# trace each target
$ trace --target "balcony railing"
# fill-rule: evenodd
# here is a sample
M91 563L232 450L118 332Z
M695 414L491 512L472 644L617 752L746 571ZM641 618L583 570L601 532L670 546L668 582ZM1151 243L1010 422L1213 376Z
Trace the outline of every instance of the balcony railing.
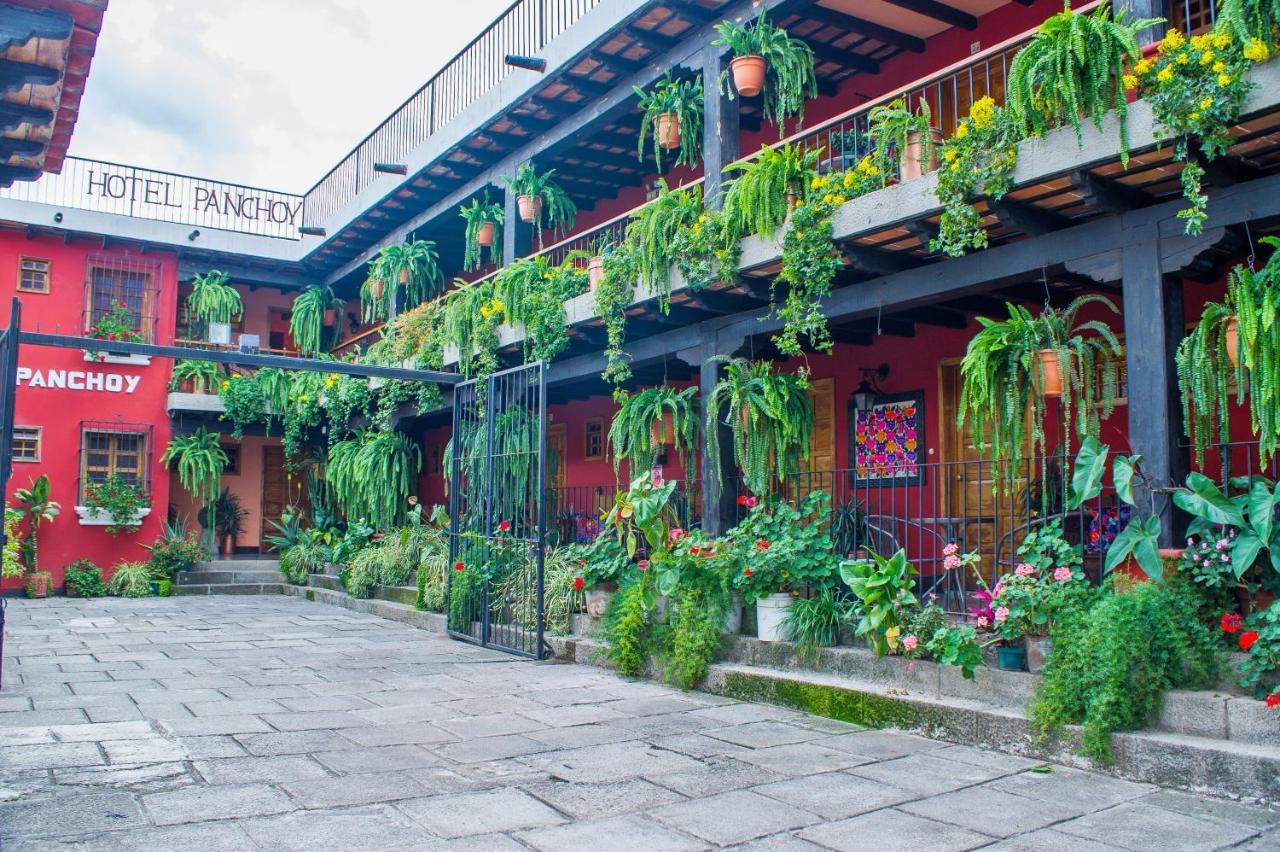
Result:
M300 196L232 183L208 180L186 175L75 157L67 157L61 174L46 174L34 182L19 182L0 191L0 197L73 209L188 225L201 229L222 230L297 241L303 218L303 200Z
M548 518L548 528L556 544L588 543L605 531L603 518L615 504L617 493L627 488L626 483L608 483L604 484L554 487L547 489L544 515ZM677 522L682 528L691 529L700 525L700 492L695 482L691 489L684 480L678 480L673 500Z
M306 225L323 225L334 213L364 190L375 179L374 163L403 163L411 152L450 123L481 95L491 90L515 70L503 61L506 54L533 56L594 8L601 0L517 0L454 57L306 193Z

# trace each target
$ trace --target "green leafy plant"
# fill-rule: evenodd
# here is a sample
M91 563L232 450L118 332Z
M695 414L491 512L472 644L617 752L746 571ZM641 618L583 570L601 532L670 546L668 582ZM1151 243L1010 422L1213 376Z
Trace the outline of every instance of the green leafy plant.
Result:
M968 626L948 626L939 629L929 638L925 646L930 657L940 665L959 667L963 678L974 681L976 669L983 664L982 647L978 640L975 628Z
M21 512L6 505L4 511L4 533L5 539L2 551L0 551L0 577L11 578L20 576L23 572L20 556L22 537L18 529L22 516Z
M674 164L696 167L701 155L704 102L702 81L700 77L690 80L675 79L669 71L647 92L633 86L639 101L638 105L642 113L638 143L638 158L643 161L645 153L645 143L651 132L653 137L652 149L655 166L658 172L662 171L663 140L659 137L658 120L673 120L680 136Z
M698 444L700 418L696 387L678 389L662 385L643 390L625 397L613 418L608 435L609 446L616 474L624 460L633 476L652 470L664 446L672 444L690 482L696 475L696 461L694 452Z
M132 598L149 596L151 592L151 586L152 578L150 569L147 563L125 561L115 566L108 585L109 592L113 595Z
M14 495L21 507L21 511L29 526L29 534L23 541L24 554L26 563L32 571L38 570L38 540L39 530L42 524L51 523L57 518L61 509L60 503L51 499L51 483L47 474L41 474L37 477L29 480L29 487L15 489Z
M140 510L149 506L150 498L145 488L140 484L124 478L118 474L110 474L100 482L89 482L84 485L85 506L94 514L103 513L112 521L105 530L112 536L135 531L141 524Z
M765 145L754 158L730 164L724 168L724 172L736 171L741 173L729 181L724 199L724 213L728 233L737 237L753 234L769 239L774 236L796 204L806 199L821 155L821 149L806 149L797 144L787 143L775 149Z
M248 511L243 508L239 496L224 486L221 491L209 505L207 527L215 532L218 540L229 538L235 539L244 532L244 522L248 516Z
M174 435L159 460L168 470L176 467L181 485L203 506L208 507L217 497L222 475L229 461L229 457L221 445L221 434L200 426L191 435Z
M604 258L604 277L594 290L594 312L604 321L607 341L605 351L606 365L601 378L615 385L614 400L621 400L621 385L632 375L627 354L624 349L626 328L626 311L634 300L636 284L639 277L639 265L638 254L629 239Z
M960 120L953 134L943 145L935 195L943 206L938 235L930 240L929 251L941 251L954 257L988 246L988 236L983 224L983 217L972 205L982 197L998 202L1012 187L1012 176L1017 160L1020 129L1008 109L996 106L992 98L985 96L974 102L967 117Z
M1170 29L1153 57L1139 60L1125 81L1127 88L1137 88L1151 106L1158 136L1174 138L1174 159L1184 163L1181 178L1184 196L1191 206L1178 212L1187 234L1199 235L1207 218L1207 197L1200 186L1205 173L1204 164L1224 154L1232 142L1228 129L1238 121L1254 84L1245 77L1251 62L1268 59L1272 53L1265 40L1256 37L1243 42L1233 36L1228 22L1224 21L1214 31L1186 38L1178 29Z
M613 598L605 615L604 631L607 641L605 655L609 662L622 674L629 677L638 677L643 675L648 658L648 641L650 629L646 596L646 582L648 574L637 571L635 576L628 577Z
M309 574L321 572L329 558L330 552L323 540L322 534L313 529L301 531L295 544L285 547L280 547L280 568L290 582L296 585L306 585Z
M222 380L218 387L218 394L224 410L219 419L229 421L232 425L232 435L237 441L243 437L244 429L259 424L269 424L270 418L267 399L259 376L239 373L234 373Z
M440 338L458 349L458 367L465 376L485 377L498 367L497 351L498 345L497 328L503 321L505 304L495 296L492 279L483 280L460 286L446 294L440 325Z
M762 499L744 497L743 504L749 509L742 521L725 534L724 546L735 560L733 586L748 604L780 592L798 594L809 588L820 589L830 585L836 573L836 559L829 533L830 496L824 491L814 491L797 504L774 497Z
M782 624L783 635L796 645L797 656L804 661L815 663L820 659L821 648L837 644L841 628L854 622L858 616L856 604L841 599L834 590L824 585L813 597L794 599Z
M147 562L154 580L170 579L177 571L185 570L205 559L207 555L206 547L196 530L187 530L179 525L171 527L167 524L162 534L152 545L143 545L152 553Z
M561 186L553 180L555 168L539 173L531 163L525 163L519 167L513 178L504 178L510 191L518 196L524 196L535 199L534 204L538 205L540 199L540 209L532 225L538 236L539 248L543 247L543 230L549 229L563 237L572 228L577 212L576 206Z
M344 303L334 296L330 288L317 285L309 285L295 299L292 305L290 320L290 332L302 356L312 356L327 350L336 341L341 329L334 325L332 331L326 332L326 312L340 310Z
M705 406L706 428L710 457L716 458L719 451L719 425L722 421L731 431L735 461L750 492L757 495L765 494L774 475L781 483L787 474L801 469L801 462L807 462L813 422L813 406L808 394L808 377L803 371L795 375L775 373L770 362L720 358L725 361L724 376L715 386Z
M537 360L551 361L569 345L565 307L565 302L588 291L588 274L576 264L585 257L585 251L570 252L562 264L552 266L544 256L519 259L498 272L490 284L494 299L501 307L502 318L509 325L522 328L525 333L526 354Z
M1072 608L1061 614L1052 631L1053 648L1028 717L1041 738L1047 738L1069 723L1083 725L1082 753L1104 763L1111 760L1110 733L1143 727L1153 719L1164 691L1173 688L1203 688L1215 682L1218 663L1215 638L1197 618L1197 600L1188 582L1178 581L1164 584L1139 583L1124 591L1106 588L1094 605Z
M1272 249L1272 255L1260 271L1239 264L1229 272L1225 301L1207 303L1194 330L1179 345L1176 358L1185 429L1194 446L1198 465L1203 466L1205 449L1230 441L1230 389L1235 384L1237 404L1249 404L1253 433L1259 437L1259 456L1263 466L1268 465L1280 440L1280 322L1276 322L1280 303L1280 239L1264 236L1261 241ZM1233 352L1231 338L1237 338Z
M1248 658L1239 666L1240 686L1252 692L1257 699L1267 699L1268 706L1276 706L1280 701L1280 606L1273 602L1269 608L1251 614L1245 623L1246 629L1238 636L1239 645L1243 648L1247 640L1252 640L1248 647Z
M105 341L134 342L144 342L145 338L138 328L138 319L122 300L112 304L109 311L97 319L87 332L85 337Z
M183 382L190 381L194 392L206 394L216 393L219 386L218 369L217 363L210 361L184 359L176 362L173 369L170 385L170 390L178 390Z
M813 51L803 40L791 36L783 27L775 26L767 20L766 10L762 9L757 19L744 25L725 20L714 27L720 36L713 44L727 48L735 57L758 56L764 59L767 67L762 95L762 106L765 119L779 126L780 137L785 134L785 119L794 116L802 124L805 101L818 95ZM729 86L727 71L721 81L722 89L732 97L737 91Z
M911 146L914 137L918 149L919 167L921 173L929 171L934 155L935 144L930 107L926 98L919 98L917 110L912 110L905 96L873 108L868 112L869 134L875 141L875 161L899 167Z
M421 449L403 432L358 430L354 438L339 443L330 448L326 477L332 488L338 506L347 518L366 518L374 527L385 530L403 521L408 508L408 497L416 492L418 472L421 466Z
M1274 0L1222 0L1218 5L1218 21L1236 37L1242 40L1263 39L1271 41L1280 25L1280 5Z
M1068 5L1041 25L1032 41L1017 53L1009 69L1007 86L1006 103L1025 133L1039 135L1056 126L1071 125L1080 140L1083 119L1091 119L1100 131L1103 116L1112 109L1116 112L1120 130L1122 163L1128 164L1128 142L1126 124L1127 102L1122 79L1126 69L1142 57L1136 36L1141 30L1163 23L1163 19L1140 19L1126 22L1123 10L1113 17L1109 3L1103 3L1088 14L1075 13Z
M484 262L485 247L480 244L479 236L481 231L487 225L491 226L492 238L487 248L489 263L499 264L503 244L502 231L506 209L499 203L491 201L487 188L482 198L472 198L470 204L463 204L459 209L459 214L466 224L464 236L464 256L463 267L465 271L473 271L480 268Z
M428 240L411 240L404 243L384 246L369 264L369 274L360 291L363 316L366 322L385 321L390 316L392 295L403 290L404 299L400 307L411 308L439 294L444 284L435 243Z
M616 537L609 535L599 535L586 544L577 544L569 545L564 548L569 559L575 561L578 566L578 576L582 578L584 589L589 589L608 584L617 584L631 566L630 561Z
M843 560L839 568L840 577L862 604L862 616L854 631L864 637L878 657L899 649L904 624L909 613L919 605L913 593L917 571L908 560L904 550L900 550L888 559L872 552L870 559Z
M194 276L191 291L185 303L185 320L192 333L203 336L211 323L233 324L243 313L243 303L240 294L229 284L230 275L215 269L205 274Z
M101 569L91 561L82 559L74 561L66 567L64 574L64 584L68 593L85 598L103 597L108 592L107 585L103 582Z
M682 188L670 189L663 179L657 181L659 193L657 198L637 211L627 229L627 241L632 246L636 277L647 284L652 292L658 296L661 309L666 310L670 292L670 269L677 259L676 249L678 234L698 222L703 212L701 188L688 189Z
M995 479L998 486L1020 469L1029 435L1033 456L1045 451L1046 370L1056 368L1060 375L1062 420L1064 424L1062 453L1070 453L1071 423L1080 435L1097 436L1101 422L1112 414L1119 394L1118 379L1122 349L1110 326L1099 320L1076 322L1079 310L1093 303L1119 314L1117 306L1103 295L1084 295L1062 309L1045 308L1038 317L1020 305L1008 303L1009 319L1000 321L978 316L982 329L970 340L960 367L962 389L956 425L976 435L991 435L982 448L990 459L1002 461L1004 477Z

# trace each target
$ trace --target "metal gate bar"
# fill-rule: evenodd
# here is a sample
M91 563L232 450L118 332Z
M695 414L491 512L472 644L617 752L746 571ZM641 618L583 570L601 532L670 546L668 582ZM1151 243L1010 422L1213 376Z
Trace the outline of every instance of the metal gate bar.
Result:
M545 368L540 362L500 371L459 385L455 388L449 501L450 513L450 577L448 601L448 632L458 639L541 660L549 653L544 636L544 571L546 524L544 503L547 441Z

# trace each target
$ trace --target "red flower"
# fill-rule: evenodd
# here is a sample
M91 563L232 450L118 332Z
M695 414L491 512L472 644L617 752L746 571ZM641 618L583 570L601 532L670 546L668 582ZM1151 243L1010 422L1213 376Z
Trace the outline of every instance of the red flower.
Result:
M694 556L698 555L700 553L700 549L697 545L690 547L690 554Z
M740 495L737 499L737 504L744 507L747 503L747 497L744 495Z
M464 570L465 566L463 561L460 560L455 563L454 570L460 572Z
M511 529L511 523L508 521L502 521L497 528L499 532L505 532Z
M758 552L764 552L769 550L771 545L766 539L762 538L757 540L756 545L755 545Z
M1242 650L1248 652L1257 641L1259 637L1257 631L1250 630L1241 634L1239 638L1239 645Z
M384 533L380 532L376 532L370 537L374 540L380 540L384 537Z
M754 571L747 567L744 571L744 577L750 578L754 576Z
M1243 619L1240 614L1232 613L1223 615L1221 622L1221 629L1228 634L1234 634L1240 631L1243 625Z
M648 566L648 560L642 559L637 563L637 567L642 571L647 570Z
M1268 707L1280 707L1280 690L1277 690L1266 697L1265 701Z
M575 591L581 591L584 587L585 583L584 578L580 577L576 577L573 582L573 587Z

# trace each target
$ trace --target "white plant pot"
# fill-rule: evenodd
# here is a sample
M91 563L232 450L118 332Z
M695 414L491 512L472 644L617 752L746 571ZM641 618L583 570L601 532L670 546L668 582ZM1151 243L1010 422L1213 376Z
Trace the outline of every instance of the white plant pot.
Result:
M212 322L208 326L208 342L217 345L231 345L232 327L230 323Z
M737 635L741 633L743 609L743 601L741 596L734 594L732 598L731 602L725 613L724 623L722 633L729 635Z
M77 505L74 508L81 526L111 526L114 522L110 514L102 510L91 507ZM135 519L139 524L151 513L151 507L142 507L136 512Z
M788 614L792 600L791 594L779 593L756 601L757 637L762 641L783 641L785 637L782 631L782 625Z

